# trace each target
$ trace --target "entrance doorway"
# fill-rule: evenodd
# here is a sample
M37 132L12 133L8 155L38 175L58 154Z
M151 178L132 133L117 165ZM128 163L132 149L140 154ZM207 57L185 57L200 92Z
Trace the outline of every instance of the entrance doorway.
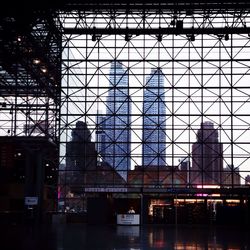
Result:
M174 208L173 206L169 204L170 205L154 205L153 208L153 223L163 223L165 224L172 223L170 224L174 223Z

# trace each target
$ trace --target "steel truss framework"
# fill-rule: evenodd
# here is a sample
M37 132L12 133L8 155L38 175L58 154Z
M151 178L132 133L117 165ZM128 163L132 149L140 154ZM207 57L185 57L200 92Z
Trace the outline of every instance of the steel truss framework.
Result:
M61 162L64 167L61 172L60 184L64 189L64 197L80 193L84 190L88 192L127 192L125 191L138 192L149 190L156 192L169 192L174 189L178 193L184 192L208 185L222 188L244 188L249 170L249 140L250 136L249 103L250 93L249 84L250 76L249 71L250 61L248 57L250 50L249 29L250 25L249 6L236 8L234 4L224 8L212 4L210 9L205 5L170 5L138 6L128 5L112 6L107 4L101 7L90 5L77 11L59 12L59 19L64 30L63 43L61 103ZM142 145L148 143L143 138L143 117L162 116L160 109L155 113L143 112L143 93L150 88L152 93L159 91L160 85L152 87L148 78L152 69L159 69L163 72L164 86L161 96L152 94L151 107L164 102L165 115L164 126L152 122L150 130L153 133L159 129L165 132L166 142L156 140L152 143L165 145L165 152L162 157L166 166L142 166L143 157L156 157L161 153L156 151L154 155L147 156L142 150ZM85 165L82 169L67 162L67 157L84 158L80 154L72 156L67 149L67 144L72 143L71 133L78 121L86 123L90 133L89 137L95 145L96 152L94 153L85 149L85 157L90 157L97 153L97 161L95 166ZM222 160L222 166L214 170L202 163L194 157L193 146L197 141L197 135L202 123L212 123L214 131L218 131L218 143L223 146L220 154L212 149L212 143L206 143L204 139L199 146L203 151L200 157L206 159L204 145L207 144L213 154L210 166L217 160ZM117 131L121 134L128 128L131 134L129 140L122 142L130 145L130 152L119 153L115 145L121 148L119 138L111 135ZM125 89L129 89L123 102L130 102L132 107L122 114L117 110L110 108L120 101L119 94L110 98L117 91L124 94ZM125 157L130 159L126 166L127 177L121 180L117 175L121 169L115 162L114 158L119 158L121 163ZM121 79L127 77L127 86L120 86L113 78ZM130 114L130 120L121 127L116 119L121 120ZM122 65L123 71L115 70L111 70L111 63ZM109 162L107 150L110 146L112 150L113 164ZM211 173L215 171L219 179ZM196 161L198 168L193 167ZM112 120L112 126L107 120ZM81 171L84 177L79 177ZM107 140L107 136L114 139Z
M141 193L142 192L190 194L200 193L200 187L204 188L204 193L214 193L211 188L216 187L217 192L235 194L246 192L249 172L250 139L249 100L250 96L249 79L250 26L249 3L231 3L219 4L196 3L187 5L183 3L163 4L104 4L68 5L52 15L36 15L28 32L9 32L1 42L1 86L0 90L1 116L0 135L19 136L45 136L56 143L60 142L60 159L59 194L63 200L69 197L80 197L87 192ZM164 152L155 151L155 155L149 155L141 150L147 142L143 137L143 121L145 117L154 121L147 129L153 133L160 130L165 135L151 142L157 145L164 145ZM217 144L222 146L222 153L214 149L211 142L207 143L205 139L199 144L198 133L204 129L201 124L212 124L212 130L219 134ZM164 111L143 111L145 90L152 94L149 107L155 108L164 102ZM151 74L154 69L161 70L164 87L160 87L160 78L158 73L158 86L151 86ZM141 166L144 157L155 158L160 157L166 164ZM210 169L201 158L206 160L205 151L210 149L210 166L218 160L223 162L218 169ZM130 135L125 141L119 141L116 131L121 135L128 130ZM11 27L14 23L12 19L1 20L2 26ZM195 159L193 150L195 143L201 150L200 156ZM124 144L129 145L129 151L118 151L116 145L120 150ZM126 85L120 86L115 80L127 79ZM122 113L118 109L128 102L127 111ZM159 117L164 117L164 121L159 125ZM120 170L125 171L126 177L120 175ZM126 162L126 168L121 168L122 162ZM158 123L151 117L158 117ZM118 158L121 165L115 163ZM114 70L110 70L113 62Z
M10 17L2 18L1 21L2 30L1 34L3 39L1 41L0 82L1 86L0 91L1 117L0 132L0 136L42 136L47 138L58 145L59 131L60 86L60 76L61 62L60 58L61 52L61 36L53 21L52 17L46 17L37 15L27 27L19 28L18 21Z
M59 159L58 149L59 147L59 131L61 64L61 35L53 19L53 15L45 15L41 13L31 13L30 16L19 19L17 15L4 14L0 19L1 30L0 35L0 133L1 138L0 153L0 167L3 189L10 190L9 186L13 185L13 189L20 184L30 188L33 184L32 180L43 188L46 184L46 190L55 197L54 193L57 187L57 170ZM20 194L15 194L13 198L7 191L3 196L10 196L9 199L21 199ZM36 178L33 171L41 171L40 176Z

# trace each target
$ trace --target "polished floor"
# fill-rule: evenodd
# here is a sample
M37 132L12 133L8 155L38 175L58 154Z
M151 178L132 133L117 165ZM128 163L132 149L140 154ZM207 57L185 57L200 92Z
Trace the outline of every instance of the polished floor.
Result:
M100 225L72 224L56 224L49 226L45 226L37 228L31 228L27 226L11 225L1 227L1 233L0 250L82 250L86 249L121 250L162 249L195 250L207 249L205 250L233 250L250 249L250 231L239 227L221 227L199 226L172 226L160 225L132 226Z

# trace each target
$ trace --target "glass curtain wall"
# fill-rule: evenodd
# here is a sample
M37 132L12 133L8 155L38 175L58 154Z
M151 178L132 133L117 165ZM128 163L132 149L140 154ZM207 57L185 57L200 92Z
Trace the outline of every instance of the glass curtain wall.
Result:
M121 192L138 188L197 188L207 186L221 188L243 187L249 179L250 153L250 120L249 116L250 104L250 77L249 66L250 41L248 33L227 32L227 28L244 28L249 21L249 14L233 10L221 11L217 10L209 11L202 10L192 11L173 11L159 8L155 10L133 10L128 11L107 9L91 11L60 13L61 22L64 28L62 63L61 114L60 183L61 191L59 195L70 196L89 191L113 191ZM217 30L226 27L221 33Z

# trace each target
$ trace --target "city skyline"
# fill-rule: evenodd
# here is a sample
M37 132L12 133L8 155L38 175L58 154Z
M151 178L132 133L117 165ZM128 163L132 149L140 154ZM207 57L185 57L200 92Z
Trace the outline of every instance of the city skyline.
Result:
M241 182L239 168L228 165L224 170L222 165L223 159L223 146L218 139L219 135L212 122L205 122L201 124L200 128L197 132L197 141L192 146L192 162L183 159L178 166L158 165L157 164L149 165L136 166L135 171L131 169L127 169L127 180L120 174L121 170L116 170L110 165L106 165L105 159L103 163L98 156L95 143L91 141L90 131L85 123L81 121L78 121L71 134L72 136L71 141L67 144L66 167L65 169L68 170L67 181L76 187L82 184L96 180L96 173L104 170L113 175L114 174L111 169L115 170L116 174L120 176L120 182L122 178L124 180L130 185L139 185L140 182L149 185L167 186L172 184L175 185L184 185L195 187L200 187L200 185L210 185L218 187L222 185L226 187L233 186L231 185L239 186ZM90 180L84 177L89 171ZM118 176L115 180L119 181ZM145 180L142 182L142 178Z
M195 139L191 137L196 138L196 134L199 128L197 124L192 124L192 116L188 116L190 121L189 130L183 129L183 131L178 127L178 123L173 125L172 121L171 121L164 125L166 129L162 132L166 134L166 139L165 155L164 159L166 165L178 165L179 160L185 159L187 160L191 158L190 156L193 150L188 151L183 148L181 149L178 143L178 136L175 134L189 132L191 135L186 143L186 148L195 143ZM143 147L143 117L145 117L143 110L144 101L141 100L135 103L132 101L130 110L131 110L131 124L130 128L131 136L131 148L129 158L130 156L130 167L125 169L134 169L135 166L139 165L143 165ZM228 158L229 143L223 139L227 132L227 128L223 130L223 126L218 124L215 119L213 119L214 127L220 131L220 140L226 144L224 151L225 155L222 165L224 169L231 165L232 165L230 156ZM106 121L102 121L102 129L107 126L107 122L110 119L102 110L97 110L96 119L97 125L94 130L96 134L100 134L99 127L101 118ZM110 109L108 105L114 104L114 100L108 98L115 95L112 88L108 88L107 95L105 103L107 113L109 109L109 115L114 117L118 115ZM122 62L116 61L124 71L119 73L120 72L113 72L117 79L122 75L124 80L124 73L129 80L129 76L128 71ZM169 118L168 114L173 107L167 104L173 105L167 97L164 102L166 107L165 119L164 124ZM166 80L166 76L162 71L163 86L156 86L156 90L164 89L164 97L169 90L164 83L165 78ZM152 71L158 69L160 69L157 67L151 68L151 72L145 78L145 83L142 89L143 90L147 89L147 83ZM133 82L130 78L129 83L129 87L132 87L129 91L130 96L129 97L130 101L132 99L131 92L136 90L133 88ZM173 145L170 141L173 136L172 130L174 125L176 127L174 135L177 140ZM209 117L206 118L201 116L197 117L196 122L198 117L200 121L199 126L203 122L210 121ZM182 154L178 154L176 150L170 149L171 145L172 145L178 150L182 150ZM100 137L105 137L101 133L98 140L98 135L95 136L97 142L100 142L104 139L100 139ZM111 142L108 142L105 147L102 146L103 155L105 155L105 148ZM233 166L237 167L241 166L235 160ZM137 112L133 111L134 106L136 106ZM127 88L123 86L122 88L123 92ZM180 145L184 145L182 141L180 141ZM175 155L172 154L176 151ZM229 127L226 124L225 127ZM109 83L113 81L109 81ZM143 97L143 93L141 96ZM177 104L181 102L179 101ZM135 148L136 150L132 149Z
M249 157L250 149L248 143L250 136L248 117L249 103L249 91L244 87L248 81L249 76L244 74L244 66L236 71L230 71L226 64L221 66L221 70L218 70L217 63L210 64L210 59L217 59L216 54L220 43L216 45L217 40L213 38L208 44L205 38L204 43L208 47L213 44L215 48L208 53L208 49L204 50L203 56L196 50L191 49L191 54L188 53L187 41L182 38L178 39L171 46L171 39L166 38L160 43L160 47L156 46L151 38L145 40L153 50L144 50L148 58L144 61L139 56L139 51L135 48L140 45L140 37L133 39L133 46L122 51L122 46L116 50L111 50L115 53L105 55L105 59L100 60L98 65L89 57L85 68L85 64L81 66L84 77L72 79L72 84L75 88L82 87L76 94L68 104L76 118L82 116L82 109L86 121L89 125L94 141L96 137L98 117L106 113L107 100L110 90L109 70L111 62L115 60L122 64L128 76L129 86L129 93L131 100L131 161L131 168L142 163L142 147L143 91L146 85L146 78L150 73L152 68L161 67L164 79L166 111L166 162L169 166L178 165L179 159L185 158L189 159L192 152L191 146L196 140L196 134L201 122L211 121L220 133L220 140L224 146L223 150L224 156L223 167L232 166L239 167L242 177L247 174L249 167ZM110 45L110 40L103 38L98 44L103 48ZM223 47L220 54L222 60L227 60L227 50ZM95 49L95 43L89 43L94 53L98 53ZM208 60L203 65L199 64L201 58ZM188 55L192 55L194 61L188 62ZM73 55L77 60L81 60L80 55ZM123 44L124 40L119 37L118 42ZM74 106L81 112L74 112ZM90 54L97 56L101 54ZM171 50L167 49L170 45Z
M107 98L107 115L97 116L97 128L96 137L97 145L96 145L99 156L106 162L120 173L122 177L126 180L127 176L126 170L132 170L129 162L130 156L130 152L120 151L126 147L127 150L131 148L131 134L122 134L122 126L129 127L126 123L116 122L120 120L130 121L129 105L130 99L128 92L124 93L127 89L128 83L128 79L122 65L116 61L111 63L110 71L110 79L111 89ZM146 82L143 94L143 100L142 139L141 154L143 167L158 166L162 167L167 166L166 157L168 155L166 152L166 114L164 80L162 72L160 68L152 68L150 73L146 78ZM221 173L223 170L223 144L219 142L219 135L212 122L206 121L200 123L200 127L196 133L197 141L192 144L192 155L190 160L186 154L186 159L192 162L191 166L192 170L191 177L191 182L210 184L215 184L220 183L223 177ZM119 165L119 160L121 163L121 156L127 165ZM119 114L118 110L122 110ZM115 119L113 114L116 114Z

